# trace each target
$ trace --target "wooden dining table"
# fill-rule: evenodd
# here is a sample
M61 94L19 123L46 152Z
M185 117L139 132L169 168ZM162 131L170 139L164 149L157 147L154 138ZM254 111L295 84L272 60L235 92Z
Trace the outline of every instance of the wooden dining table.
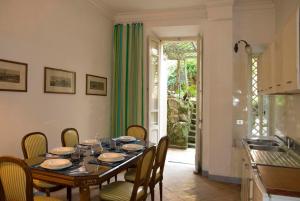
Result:
M83 153L79 162L73 163L71 167L61 170L51 170L40 167L40 164L48 158L47 156L43 156L27 159L24 161L30 166L33 178L57 185L61 185L71 187L79 187L80 197L80 201L90 201L90 186L99 185L114 176L130 167L134 164L136 164L143 152L143 150L138 151L134 152L127 152L121 149L117 149L111 148L107 146L103 146L104 149L103 152L114 152L123 153L125 157L123 161L112 163L102 162L97 159L97 155L91 155L91 151L88 147L84 149L82 149ZM138 141L137 144L142 144L146 147L154 146L154 144ZM79 168L87 170L83 172L77 171ZM119 143L118 147L121 147L121 145Z

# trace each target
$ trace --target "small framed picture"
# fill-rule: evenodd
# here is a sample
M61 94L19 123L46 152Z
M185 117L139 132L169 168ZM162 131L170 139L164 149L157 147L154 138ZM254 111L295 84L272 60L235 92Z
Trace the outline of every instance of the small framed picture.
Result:
M75 94L76 92L76 74L75 72L59 69L47 67L45 67L44 70L44 92L47 93L51 93L70 94Z
M0 59L0 91L10 91L27 92L27 78L28 64L24 63L6 60Z
M92 95L107 96L107 78L93 75L86 74L86 94L88 95Z

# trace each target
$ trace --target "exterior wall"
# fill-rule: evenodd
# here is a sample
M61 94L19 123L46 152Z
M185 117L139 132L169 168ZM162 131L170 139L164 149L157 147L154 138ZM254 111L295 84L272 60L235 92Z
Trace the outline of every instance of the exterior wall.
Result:
M28 93L0 91L0 121L1 128L0 139L2 143L0 149L0 155L11 155L22 156L21 145L21 138L29 132L38 131L44 132L48 138L49 148L61 145L60 138L61 131L65 128L72 127L78 129L81 139L94 137L96 132L104 136L108 136L110 131L110 87L111 75L112 21L102 16L98 9L88 1L78 0L30 0L24 1L12 0L8 1L0 0L0 58L28 63ZM45 66L70 70L76 72L76 95L56 94L47 94L43 92ZM85 96L85 77L86 73L108 77L108 96Z

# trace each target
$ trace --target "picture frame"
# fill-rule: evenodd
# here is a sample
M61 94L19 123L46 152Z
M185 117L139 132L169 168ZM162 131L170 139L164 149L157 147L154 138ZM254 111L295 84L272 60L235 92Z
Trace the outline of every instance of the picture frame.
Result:
M48 93L67 94L76 94L76 72L60 69L48 67L44 67L44 93Z
M107 96L107 79L108 78L99 76L88 74L86 74L86 95L94 95L103 96Z
M26 63L19 62L8 60L0 59L0 91L24 92L27 92L27 82L28 68L28 64Z

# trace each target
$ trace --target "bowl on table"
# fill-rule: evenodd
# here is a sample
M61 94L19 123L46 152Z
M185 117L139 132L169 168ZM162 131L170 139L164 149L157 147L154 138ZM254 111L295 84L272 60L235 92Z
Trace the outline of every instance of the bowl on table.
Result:
M117 139L123 142L129 142L136 141L136 138L132 136L122 136Z
M47 159L49 160L45 160L42 164L41 162L40 167L47 169L54 170L59 170L70 167L71 165L72 167L72 162L70 160L66 159Z
M75 148L73 147L58 147L56 148L55 148L51 150L50 151L49 153L57 155L67 155L71 154L75 152Z
M99 160L103 162L117 162L121 161L125 159L124 154L111 152L106 152L108 153L103 153L98 157L98 161Z
M144 149L144 146L139 144L124 144L123 146L122 144L122 149L130 152L140 151L140 150Z

